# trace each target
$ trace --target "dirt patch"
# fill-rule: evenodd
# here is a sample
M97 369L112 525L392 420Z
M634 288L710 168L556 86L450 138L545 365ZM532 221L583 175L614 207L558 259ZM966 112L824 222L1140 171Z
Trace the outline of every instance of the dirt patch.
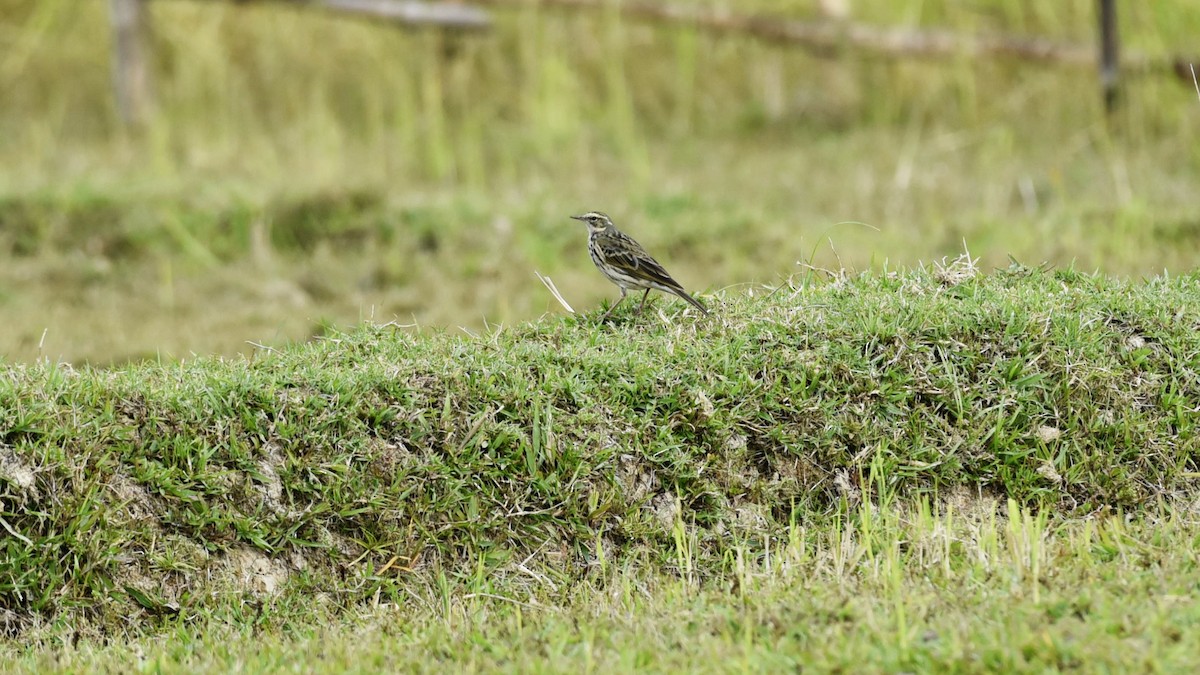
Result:
M281 500L282 496L282 484L276 467L282 466L284 459L275 445L269 443L264 446L264 457L255 465L260 474L261 485L257 491L264 505L273 512L280 513L285 511Z
M36 496L35 470L20 459L9 446L0 443L0 478L16 488L17 492L25 496Z
M988 488L960 485L951 489L941 500L943 507L952 508L953 512L962 516L973 522L980 522L1000 513L1000 506L1003 501L1003 495L992 489Z
M633 455L624 454L619 457L616 478L622 489L627 503L637 503L641 502L658 489L660 482L655 472Z
M249 547L239 547L228 551L218 565L224 568L221 576L228 579L238 591L251 593L257 595L273 595L278 593L292 574L288 565L281 561L273 559L260 551Z
M132 522L149 523L158 525L160 515L157 511L150 495L144 487L125 475L118 473L109 481L108 486L118 502L116 511L123 514Z

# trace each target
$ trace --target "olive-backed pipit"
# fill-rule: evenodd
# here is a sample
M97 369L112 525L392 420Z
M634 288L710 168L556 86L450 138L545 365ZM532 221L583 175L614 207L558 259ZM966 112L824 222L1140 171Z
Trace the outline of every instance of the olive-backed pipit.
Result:
M704 305L688 294L646 250L632 238L617 229L610 218L603 213L594 211L571 217L586 224L589 232L588 248L592 261L601 272L621 289L621 298L609 308L600 321L605 321L615 308L624 300L629 289L644 289L643 298L638 310L639 314L644 307L649 290L657 290L677 295L697 308L705 315L710 314Z

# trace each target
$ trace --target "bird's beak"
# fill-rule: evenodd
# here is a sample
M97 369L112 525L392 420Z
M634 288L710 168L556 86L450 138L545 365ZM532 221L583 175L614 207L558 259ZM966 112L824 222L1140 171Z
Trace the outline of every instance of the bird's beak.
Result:
M585 221L585 220L584 216L580 215L573 215L575 216L570 216L570 218L581 221Z

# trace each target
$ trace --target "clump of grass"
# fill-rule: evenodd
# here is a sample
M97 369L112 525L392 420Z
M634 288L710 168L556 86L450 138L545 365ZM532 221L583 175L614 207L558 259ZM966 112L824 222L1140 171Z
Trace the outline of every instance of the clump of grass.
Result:
M388 324L329 334L312 343L231 360L209 358L98 370L48 363L4 366L0 386L0 484L5 530L0 603L18 632L48 621L103 635L200 616L274 625L307 601L334 615L377 598L396 602L432 579L476 579L482 594L501 571L527 569L531 577L568 585L601 567L637 563L700 581L717 574L738 541L765 548L791 526L824 523L860 503L970 490L998 494L1035 509L1087 513L1134 508L1156 499L1191 494L1196 462L1197 313L1195 275L1131 283L1068 271L1050 272L1017 267L947 282L929 271L859 275L828 284L785 286L767 296L711 298L717 317L700 321L662 300L640 317L620 311L614 325L597 325L586 316L558 318L475 336L413 333Z

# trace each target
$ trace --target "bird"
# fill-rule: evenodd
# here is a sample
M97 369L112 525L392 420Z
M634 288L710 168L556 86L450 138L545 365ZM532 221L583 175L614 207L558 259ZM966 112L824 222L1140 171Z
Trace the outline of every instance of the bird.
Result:
M643 298L638 310L639 315L644 307L650 289L674 294L687 301L707 316L710 312L704 305L687 293L681 285L633 238L617 229L610 217L601 212L593 211L570 217L586 224L589 233L588 246L590 256L597 269L621 289L621 298L610 307L599 321L604 322L625 298L629 289L644 289Z

